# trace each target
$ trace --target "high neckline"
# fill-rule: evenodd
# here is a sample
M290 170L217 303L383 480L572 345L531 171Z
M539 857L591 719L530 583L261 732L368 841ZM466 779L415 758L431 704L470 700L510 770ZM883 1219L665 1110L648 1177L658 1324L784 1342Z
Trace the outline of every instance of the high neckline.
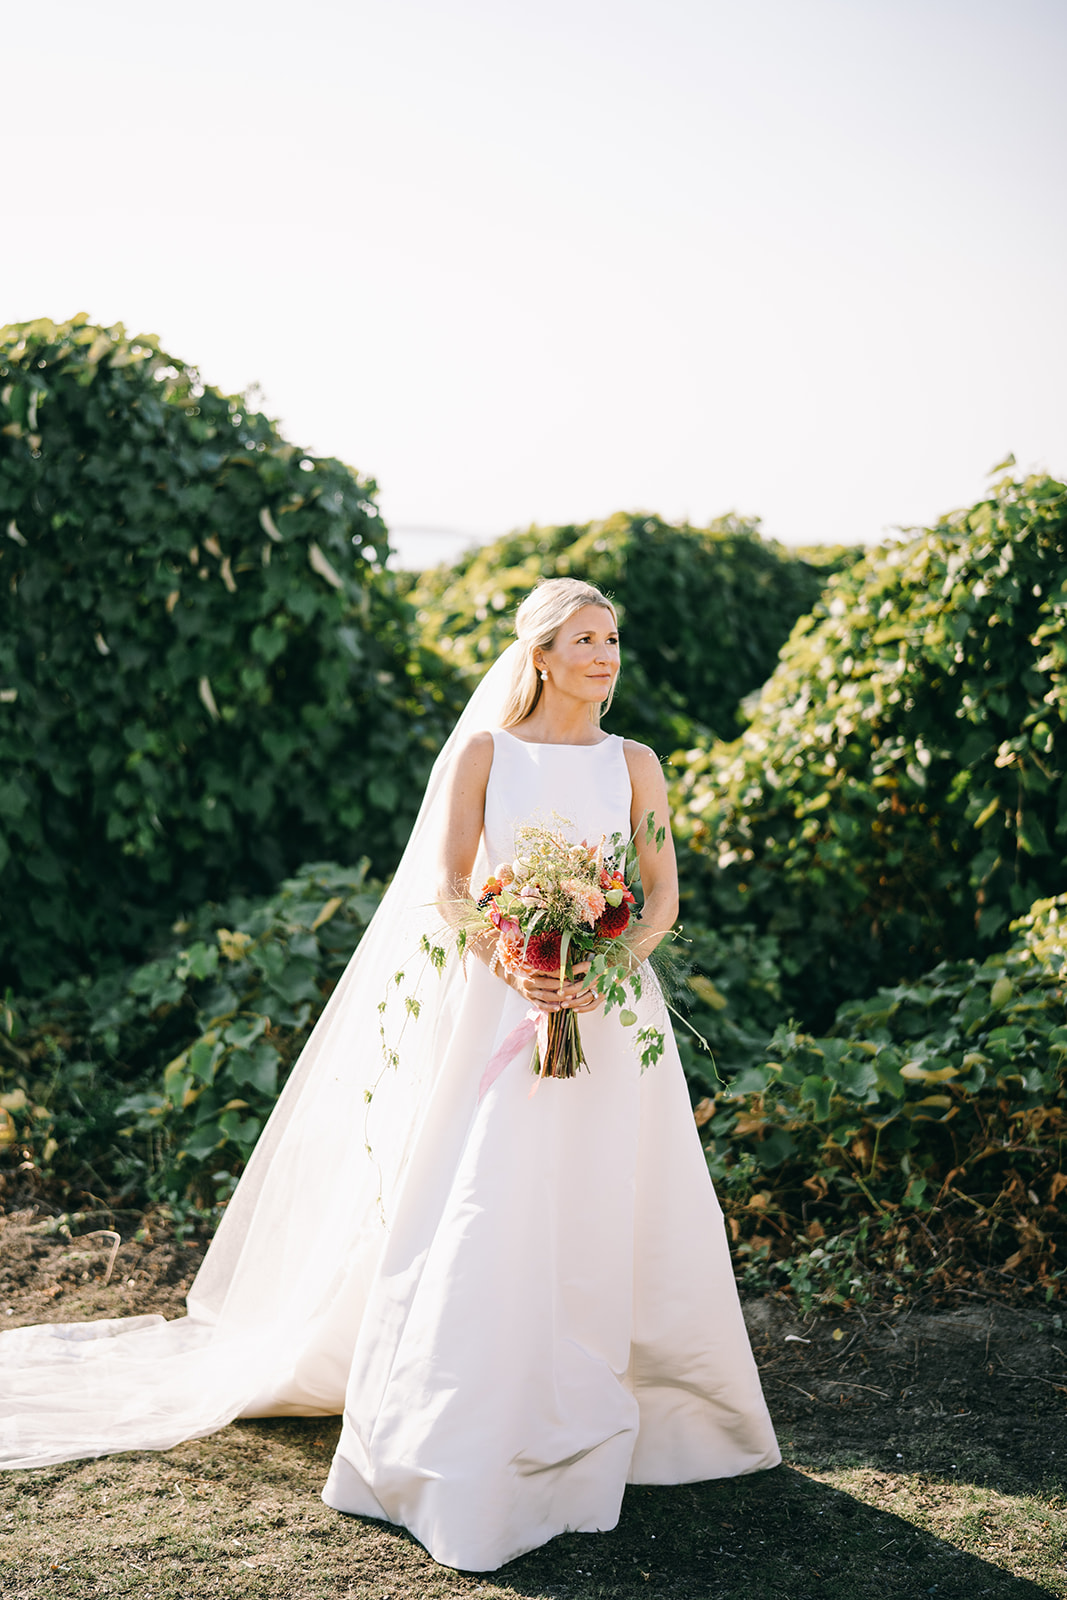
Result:
M507 730L501 728L494 731L504 734L515 742L531 748L564 749L582 750L587 749L591 750L600 748L616 739L618 735L606 734L603 739L591 744L577 744L565 742L554 743L543 741L533 741L521 738Z

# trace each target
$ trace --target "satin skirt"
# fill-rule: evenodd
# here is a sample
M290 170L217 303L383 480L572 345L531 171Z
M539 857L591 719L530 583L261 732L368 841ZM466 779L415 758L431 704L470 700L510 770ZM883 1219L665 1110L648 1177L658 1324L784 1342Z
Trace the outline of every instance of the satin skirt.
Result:
M618 1013L583 1016L580 1024L589 1070L570 1080L537 1080L527 1047L479 1101L471 1102L470 1061L485 1059L488 1028L494 1049L523 1016L524 1002L509 991L501 1009L498 984L479 968L472 973L427 1124L365 1306L346 1385L342 1436L323 1495L329 1506L406 1525L439 1562L469 1570L491 1570L562 1531L603 1531L616 1525L626 1483L667 1484L731 1476L772 1466L780 1459L738 1302L720 1207L708 1176L676 1047L668 1028L664 1057L643 1073ZM651 996L639 1022L666 1020Z

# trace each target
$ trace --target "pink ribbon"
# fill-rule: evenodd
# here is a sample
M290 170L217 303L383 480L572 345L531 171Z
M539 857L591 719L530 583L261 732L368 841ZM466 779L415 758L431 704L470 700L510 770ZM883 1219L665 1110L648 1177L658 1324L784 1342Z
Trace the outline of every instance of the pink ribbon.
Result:
M525 1046L531 1044L536 1036L543 1061L547 1058L547 1036L548 1014L532 1008L520 1024L510 1032L487 1064L480 1083L478 1096L479 1102L503 1071L515 1058Z

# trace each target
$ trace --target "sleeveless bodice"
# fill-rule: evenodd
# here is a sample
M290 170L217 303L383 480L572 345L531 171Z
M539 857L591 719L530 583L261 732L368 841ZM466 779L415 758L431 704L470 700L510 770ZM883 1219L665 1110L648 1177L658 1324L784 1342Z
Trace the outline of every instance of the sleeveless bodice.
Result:
M503 730L495 730L493 762L486 793L484 829L485 849L491 868L515 855L515 829L530 823L559 830L572 842L595 842L618 833L624 841L630 836L631 785L621 736L613 735L594 745L560 745L528 743Z

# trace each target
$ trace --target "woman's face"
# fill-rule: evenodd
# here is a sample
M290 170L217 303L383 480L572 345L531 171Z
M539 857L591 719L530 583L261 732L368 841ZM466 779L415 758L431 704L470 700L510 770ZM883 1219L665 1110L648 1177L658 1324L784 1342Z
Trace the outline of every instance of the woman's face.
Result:
M538 648L534 654L535 667L548 671L548 684L557 691L588 703L603 702L610 692L620 666L619 635L612 613L604 607L589 604L574 612L561 626L551 646Z

